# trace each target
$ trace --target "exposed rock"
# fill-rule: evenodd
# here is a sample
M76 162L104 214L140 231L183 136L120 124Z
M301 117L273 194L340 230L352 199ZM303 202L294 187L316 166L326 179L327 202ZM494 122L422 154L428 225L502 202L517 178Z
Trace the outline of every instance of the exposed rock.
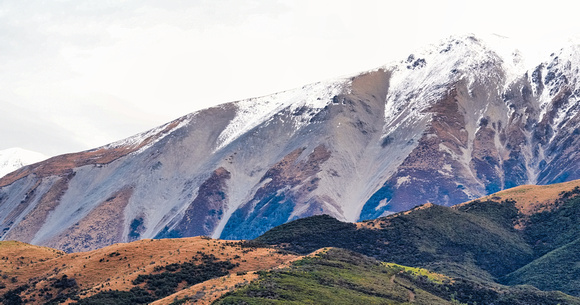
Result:
M62 232L44 243L51 247L62 249L67 252L77 252L100 248L114 243L122 239L122 232L118 229L123 227L125 219L123 211L126 206L133 191L132 187L127 187L115 194L104 202L100 204L81 220L73 225L67 228Z
M184 216L171 231L167 231L167 233L161 233L158 237L179 236L206 236L211 235L222 218L224 209L227 207L227 180L231 178L231 174L221 166L213 172L210 178L203 183L200 187L196 197L185 211Z

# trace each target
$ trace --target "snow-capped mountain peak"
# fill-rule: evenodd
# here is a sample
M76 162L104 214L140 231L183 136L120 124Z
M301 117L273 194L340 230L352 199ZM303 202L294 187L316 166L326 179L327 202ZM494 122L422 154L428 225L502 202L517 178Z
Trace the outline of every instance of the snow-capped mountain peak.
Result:
M578 69L580 64L577 47L566 48L527 70L524 56L500 37L482 38L463 36L454 37L414 52L401 60L376 69L271 95L228 103L193 113L139 135L89 151L59 156L14 172L0 179L0 239L13 239L75 251L89 250L113 243L145 238L205 235L229 239L252 238L275 226L296 218L326 213L342 220L370 219L429 202L444 205L452 205L517 185L534 183L547 184L580 178L579 134L580 118Z

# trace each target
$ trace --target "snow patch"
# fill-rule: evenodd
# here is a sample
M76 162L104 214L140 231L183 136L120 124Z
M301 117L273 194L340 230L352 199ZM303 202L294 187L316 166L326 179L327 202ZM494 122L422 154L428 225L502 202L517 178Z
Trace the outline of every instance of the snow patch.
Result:
M453 176L452 165L450 164L444 164L440 170L438 170L438 173L444 176Z
M452 172L452 165L450 164L445 164L442 168L443 170L448 172Z
M282 92L267 96L244 100L234 103L237 108L236 116L231 120L229 124L219 135L215 151L219 150L223 148L245 133L259 125L271 119L278 113L284 110L297 114L292 117L295 132L297 130L309 123L310 118L317 113L308 110L321 109L332 102L333 97L343 92L343 89L351 83L346 79L339 79L329 81L316 83L308 85L292 90Z
M399 177L397 180L396 186L394 187L399 188L402 184L409 183L411 181L411 177L409 176L405 176L403 177Z
M511 83L524 75L529 70L533 70L534 67L530 64L536 64L536 62L527 61L528 59L516 46L519 44L511 38L495 34L479 36L477 37L481 40L501 58L502 62L503 70L505 73L505 85L504 89Z
M122 140L108 144L96 149L113 149L123 147L134 148L140 146L143 142L148 141L147 143L131 154L138 154L144 151L174 131L185 126L191 122L191 118L198 112L194 112L177 120L180 122L172 128L168 128L177 121L173 121L150 130Z
M388 201L386 197L384 200L383 198L375 208L375 211L377 211L382 208L386 206L388 203Z

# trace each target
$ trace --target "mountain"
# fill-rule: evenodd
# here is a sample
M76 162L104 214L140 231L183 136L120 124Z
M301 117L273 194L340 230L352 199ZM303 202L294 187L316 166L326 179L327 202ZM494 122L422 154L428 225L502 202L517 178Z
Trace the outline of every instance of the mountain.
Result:
M580 178L579 145L578 61L580 54L576 46L565 47L529 71L522 68L523 58L517 53L504 55L477 37L454 37L410 55L404 60L350 77L317 83L281 93L229 103L196 112L139 135L89 151L63 155L18 170L0 179L0 240L12 239L74 252L85 251L116 243L148 238L180 237L202 235L232 239L251 239L278 225L307 216L325 214L350 222L375 218L405 210L428 202L449 206L522 184L551 184Z
M27 150L20 148L8 148L10 149L0 150L0 177L1 177L20 168L24 166L45 160L47 157L37 152Z
M59 250L12 241L0 241L0 302L7 304L165 304L470 304L510 305L525 304L580 304L580 284L577 279L578 263L577 251L580 239L580 180L547 186L521 186L452 207L428 204L378 219L356 223L345 223L326 215L303 218L274 228L252 241L230 241L199 237L174 239L146 240L117 244L86 252L68 254Z
M570 182L548 186L523 186L500 192L489 197L450 207L428 204L403 212L376 219L354 224L341 222L329 216L315 216L294 221L272 229L256 239L256 241L299 253L307 253L322 247L339 247L367 255L382 261L423 268L449 276L487 284L531 285L543 290L557 290L580 297L580 283L577 276L579 269L578 251L580 243L580 180Z

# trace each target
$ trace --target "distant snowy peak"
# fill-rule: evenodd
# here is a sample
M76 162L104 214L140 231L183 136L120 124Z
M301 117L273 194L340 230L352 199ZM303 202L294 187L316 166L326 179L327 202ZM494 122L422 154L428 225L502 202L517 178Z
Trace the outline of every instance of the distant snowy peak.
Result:
M471 82L477 78L482 78L497 77L497 75L489 75L489 71L512 70L518 66L518 72L523 72L523 67L519 67L518 64L521 60L521 55L517 50L507 51L507 49L499 47L499 43L494 43L489 40L484 40L471 36L465 36L463 37L451 37L436 45L431 45L419 51L415 54L411 54L407 59L402 61L397 65L396 70L405 70L405 74L413 74L415 78L420 75L437 83L444 83L465 77L469 77ZM425 67L426 72L422 75L416 71Z
M48 157L40 153L20 148L8 148L10 149L0 150L0 177L1 177L24 166L45 160Z

